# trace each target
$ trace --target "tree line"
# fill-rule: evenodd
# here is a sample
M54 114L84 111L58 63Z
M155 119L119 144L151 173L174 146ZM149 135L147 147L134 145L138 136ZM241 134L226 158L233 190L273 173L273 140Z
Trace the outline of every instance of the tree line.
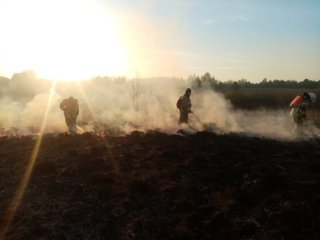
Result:
M221 81L217 80L214 76L207 72L201 76L193 75L189 76L187 80L191 83L193 89L209 88L216 90L225 90L232 89L234 90L246 88L246 89L255 88L273 88L306 89L315 89L320 88L320 80L315 80L305 79L301 81L291 80L281 80L277 79L271 80L264 78L261 82L255 83L250 82L243 78L239 80L235 81L231 80L225 81ZM11 79L1 76L0 77L0 95L3 89L14 83L14 85L27 85L30 90L32 89L31 83L36 83L36 85L43 85L36 76L36 73L33 71L23 71L25 72L18 73L14 73ZM119 82L125 82L127 78L123 77L111 77L105 76L103 77L95 77L91 79L97 82L107 82L111 80Z
M304 79L303 81L289 80L279 80L277 79L273 80L269 80L265 78L260 82L256 83L251 83L245 79L241 79L236 81L228 80L230 81L220 81L216 79L208 72L201 76L197 76L193 75L188 78L191 79L193 89L209 88L216 89L214 90L234 89L234 90L242 88L280 88L303 89L313 89L320 88L320 80L316 80Z

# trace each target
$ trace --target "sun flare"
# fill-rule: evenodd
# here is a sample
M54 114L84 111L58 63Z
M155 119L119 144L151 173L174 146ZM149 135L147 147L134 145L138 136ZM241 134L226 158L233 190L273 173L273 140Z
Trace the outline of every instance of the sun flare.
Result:
M40 77L52 80L63 80L67 81L85 79L101 74L110 75L126 75L128 61L127 57L126 46L119 36L117 26L111 15L92 1L87 0L71 1L58 0L54 1L32 0L28 1L14 0L2 2L0 13L0 27L7 37L2 39L0 46L0 63L13 72L29 69L35 70Z

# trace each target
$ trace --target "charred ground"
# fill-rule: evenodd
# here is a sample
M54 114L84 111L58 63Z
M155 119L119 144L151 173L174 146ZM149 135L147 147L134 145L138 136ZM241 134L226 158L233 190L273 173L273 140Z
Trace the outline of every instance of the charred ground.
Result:
M225 135L203 132L188 136L170 135L157 132L134 132L122 137L100 137L90 134L71 136L62 134L58 136L45 135L28 188L18 211L7 234L5 239L306 239L320 239L320 140L287 142L282 142L260 138L229 134ZM30 137L2 137L0 143L0 223L4 221L10 203L19 185L29 160L36 140Z

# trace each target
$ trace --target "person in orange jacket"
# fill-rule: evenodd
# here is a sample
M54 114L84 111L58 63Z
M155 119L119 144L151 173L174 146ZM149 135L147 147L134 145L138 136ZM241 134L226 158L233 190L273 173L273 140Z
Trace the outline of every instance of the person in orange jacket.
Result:
M296 128L298 128L302 127L305 122L307 118L307 109L310 103L315 102L316 98L316 96L314 93L310 93L304 92L304 93L295 97L290 104L291 110L291 114L296 125Z

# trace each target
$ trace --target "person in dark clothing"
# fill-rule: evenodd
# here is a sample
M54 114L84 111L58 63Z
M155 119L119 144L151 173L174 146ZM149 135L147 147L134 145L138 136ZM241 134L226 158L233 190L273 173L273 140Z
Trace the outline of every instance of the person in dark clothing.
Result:
M178 109L179 109L180 115L179 120L179 124L184 123L188 124L188 117L189 113L192 113L191 109L191 105L192 106L190 97L191 95L191 89L189 88L187 88L184 95L180 97L180 101Z
M68 132L71 134L75 134L77 133L77 129L76 120L79 114L79 109L78 100L74 98L72 96L68 98L63 100L60 105L60 109L64 111L65 120L66 124L68 127Z

